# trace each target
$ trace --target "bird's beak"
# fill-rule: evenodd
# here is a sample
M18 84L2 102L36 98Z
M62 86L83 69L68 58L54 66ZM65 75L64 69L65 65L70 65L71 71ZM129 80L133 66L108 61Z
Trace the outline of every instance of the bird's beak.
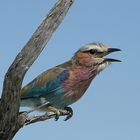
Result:
M107 53L108 54L112 53L113 52L121 51L121 49L115 48L108 48Z
M104 58L103 64L105 62L123 62L121 60L109 58Z
M107 53L106 51L105 56L109 54L114 52L121 51L121 49L115 48L108 48ZM104 58L104 62L121 62L121 60L109 58Z

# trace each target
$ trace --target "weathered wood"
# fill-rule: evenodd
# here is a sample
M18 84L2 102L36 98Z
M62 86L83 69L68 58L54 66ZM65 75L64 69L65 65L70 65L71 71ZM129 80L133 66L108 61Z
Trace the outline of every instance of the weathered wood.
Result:
M30 39L21 51L17 56L12 64L9 68L5 76L3 87L2 97L0 103L0 140L11 140L20 128L23 126L27 119L27 116L19 116L20 96L20 92L23 79L26 73L30 67L37 58L42 51L56 29L62 21L70 7L73 2L72 0L58 0L57 2L46 17L45 18L41 24L37 29Z

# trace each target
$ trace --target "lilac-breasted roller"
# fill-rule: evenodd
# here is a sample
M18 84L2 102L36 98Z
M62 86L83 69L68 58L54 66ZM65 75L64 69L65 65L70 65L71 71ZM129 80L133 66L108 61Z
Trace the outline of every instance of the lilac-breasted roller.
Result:
M58 115L56 115L56 119L58 119L59 115L61 114L61 110L65 110L69 111L69 115L67 116L66 120L72 117L73 113L72 109L68 106L72 104L78 100L82 97L97 74L98 74L104 69L112 62L120 62L120 60L108 58L103 57L113 52L120 51L120 49L114 48L109 48L105 45L101 43L92 43L84 46L79 49L70 60L46 71L41 74L31 82L29 84L22 88L21 93L21 106L25 106L33 108L36 110L47 112L53 112Z

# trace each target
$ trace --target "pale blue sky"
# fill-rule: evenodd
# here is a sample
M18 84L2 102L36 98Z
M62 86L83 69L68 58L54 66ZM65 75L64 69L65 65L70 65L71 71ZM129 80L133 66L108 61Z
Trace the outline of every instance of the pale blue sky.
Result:
M19 132L15 137L14 140L22 140L29 139L36 140L41 139L50 140L73 140L77 139L84 140L140 140L140 92L139 87L140 81L140 77L138 72L140 72L140 27L140 0L119 0L115 1L111 0L75 0L75 2L61 25L54 34L47 46L28 72L24 80L24 85L30 81L40 73L47 69L65 61L72 57L73 53L82 45L96 41L104 42L111 47L117 47L123 50L121 53L117 53L110 55L114 58L122 59L123 63L116 63L112 65L104 71L95 79L83 98L71 106L74 111L74 115L72 119L66 122L61 119L57 122L53 120L34 124L23 128ZM2 84L4 75L7 69L17 54L28 40L41 21L55 2L55 0L23 0L25 1L13 0L11 1L5 0L0 2L0 56L0 88L2 91Z

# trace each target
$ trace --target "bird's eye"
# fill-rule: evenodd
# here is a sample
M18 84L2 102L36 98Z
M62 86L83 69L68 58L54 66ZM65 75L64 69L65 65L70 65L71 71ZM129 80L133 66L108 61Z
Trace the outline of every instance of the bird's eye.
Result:
M98 50L92 49L88 52L90 52L90 54L94 54L98 52L96 51Z

